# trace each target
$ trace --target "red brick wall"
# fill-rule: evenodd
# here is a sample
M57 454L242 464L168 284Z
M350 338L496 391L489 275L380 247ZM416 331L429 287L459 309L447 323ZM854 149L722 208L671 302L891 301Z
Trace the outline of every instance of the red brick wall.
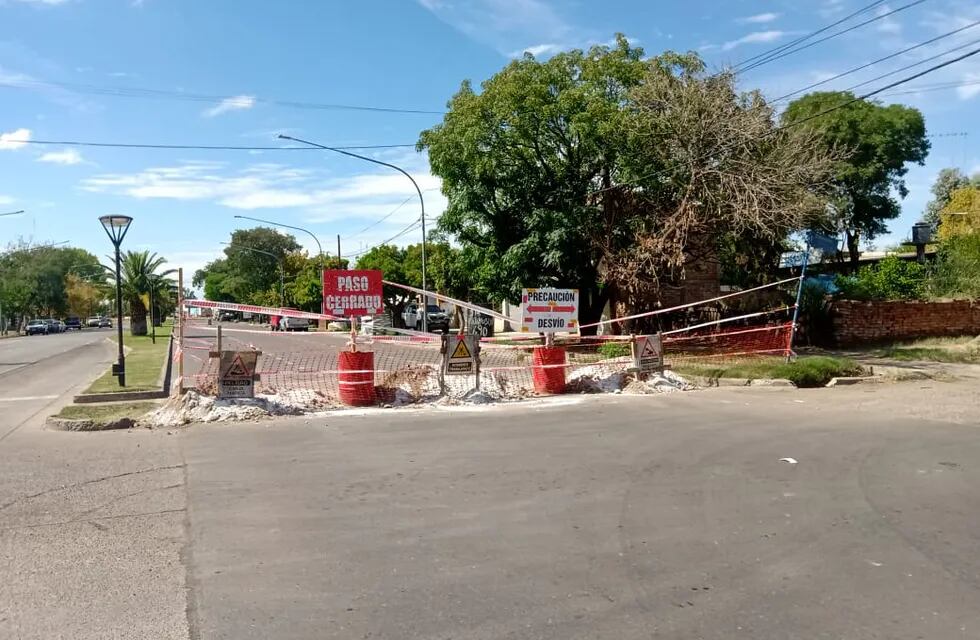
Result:
M831 307L835 343L841 346L847 346L930 337L970 335L980 335L980 301L919 302L907 301L879 301L873 302L835 301Z

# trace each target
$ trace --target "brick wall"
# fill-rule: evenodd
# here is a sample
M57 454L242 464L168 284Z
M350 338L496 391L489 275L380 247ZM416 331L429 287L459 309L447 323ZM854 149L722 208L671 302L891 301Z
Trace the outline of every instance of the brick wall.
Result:
M836 301L831 305L834 339L839 346L847 346L930 337L972 335L980 335L980 301L919 302L905 301L878 301L874 302Z

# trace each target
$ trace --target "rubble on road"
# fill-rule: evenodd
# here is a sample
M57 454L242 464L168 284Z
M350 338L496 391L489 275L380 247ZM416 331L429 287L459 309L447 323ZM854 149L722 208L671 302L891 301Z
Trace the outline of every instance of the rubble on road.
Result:
M176 398L171 398L159 408L140 419L140 424L150 427L167 427L180 426L192 423L202 423L252 420L272 416L299 415L315 407L302 402L302 390L294 390L288 393L257 397L253 399L217 399L191 390Z

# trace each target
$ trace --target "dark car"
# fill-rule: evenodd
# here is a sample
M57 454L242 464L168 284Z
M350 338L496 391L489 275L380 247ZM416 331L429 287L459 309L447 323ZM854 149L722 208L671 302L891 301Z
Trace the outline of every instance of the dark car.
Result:
M449 329L449 315L439 305L429 304L427 307L427 323L426 327L429 332L437 332L448 333Z
M64 324L59 321L59 320L48 318L43 320L47 325L48 328L47 333L61 333L64 329Z
M65 327L65 330L82 330L82 324L81 319L77 317L72 316L67 318L64 323Z
M33 335L44 335L48 333L48 324L44 320L36 319L38 320L33 320L28 323L25 328L25 332L28 336Z

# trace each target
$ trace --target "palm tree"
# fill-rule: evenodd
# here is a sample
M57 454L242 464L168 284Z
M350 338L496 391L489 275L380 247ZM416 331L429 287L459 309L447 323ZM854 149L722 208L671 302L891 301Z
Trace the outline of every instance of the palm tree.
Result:
M151 288L155 297L166 295L170 282L165 276L175 273L175 269L166 270L160 273L155 272L167 262L164 258L148 251L127 251L122 254L121 267L121 275L123 299L129 306L131 321L131 335L147 335L147 315ZM159 304L157 310L154 316L159 317Z

